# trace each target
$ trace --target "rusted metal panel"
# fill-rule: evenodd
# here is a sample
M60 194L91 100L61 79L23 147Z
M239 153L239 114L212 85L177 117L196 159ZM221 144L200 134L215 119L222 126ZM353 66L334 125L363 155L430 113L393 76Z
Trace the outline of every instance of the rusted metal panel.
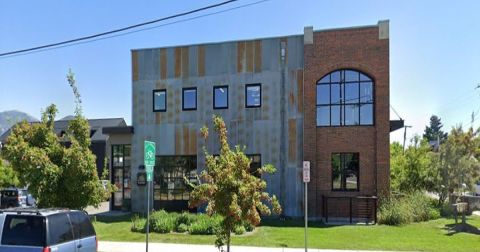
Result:
M182 74L182 78L187 78L189 75L189 47L182 47L181 50L181 56Z
M257 73L261 72L262 70L262 42L261 40L258 40L254 41L254 72Z
M157 125L161 123L161 113L155 113L155 124L157 124Z
M302 69L298 69L296 72L297 82L297 98L298 96L297 103L297 111L301 113L303 113L303 71Z
M182 49L181 47L177 47L176 49L175 47L175 78L179 78L181 76L181 72L182 64L181 66L182 56Z
M180 155L182 154L181 149L182 151L181 147L182 141L181 143L182 132L180 126L180 125L176 126L175 127L175 155Z
M188 154L189 154L190 137L189 136L190 131L189 130L188 125L185 125L184 123L183 128L182 137L183 153Z
M296 161L297 149L297 130L296 119L289 119L288 122L288 159L289 163L292 162Z
M160 51L160 79L166 79L167 77L167 53L165 48L161 48Z
M190 140L189 147L189 152L188 150L189 155L196 155L197 153L197 138L198 136L197 131L195 128L191 128L189 134L189 142Z
M245 50L246 44L245 46L245 41L241 41L237 42L237 73L240 73L244 72L245 66Z
M253 72L254 51L254 46L253 41L247 41L246 44L246 72Z
M132 77L133 81L138 81L138 55L137 51L133 51L131 52L132 62Z
M197 62L198 72L198 76L201 77L205 75L205 47L204 45L200 45L199 47L198 45L198 57Z

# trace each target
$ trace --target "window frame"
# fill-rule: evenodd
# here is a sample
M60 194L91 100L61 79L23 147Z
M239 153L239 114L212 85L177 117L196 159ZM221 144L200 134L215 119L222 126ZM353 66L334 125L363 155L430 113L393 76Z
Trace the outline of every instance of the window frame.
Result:
M152 106L153 112L166 112L167 110L167 90L165 89L154 89L152 92ZM158 92L164 92L165 94L165 100L164 109L155 109L155 94Z
M188 111L197 110L197 106L198 94L197 87L184 87L186 88L182 88L182 111ZM195 91L195 107L193 108L185 108L185 91L190 91L193 90Z
M358 152L332 152L330 156L331 176L331 190L337 192L356 192L360 191L360 153ZM334 171L332 159L334 155L340 155L341 162L340 167L341 165L341 171L340 177L341 181L346 178L345 177L345 163L344 159L345 155L347 155L350 154L357 155L358 165L358 170L356 175L357 177L357 188L355 189L341 188L334 188L334 176L333 169ZM345 181L345 185L346 187L346 183Z
M228 85L223 85L221 86L213 86L213 109L228 109L229 107L229 89ZM216 89L222 89L220 88L226 89L226 105L225 107L221 106L217 107L216 104L216 97L215 93Z
M189 201L191 194L192 190L189 185L184 182L184 178L188 176L190 172L195 171L196 173L198 169L197 165L198 155L155 155L155 161L153 183L153 200L159 202ZM175 188L171 189L167 188L162 188L162 183L167 182L171 182L173 181L178 182L184 186L184 188ZM183 161L194 166L192 170L191 167L181 166L177 164L168 164L164 163L167 158L169 162L174 162ZM181 176L169 176L179 172L184 174ZM167 195L167 199L162 199L162 195ZM157 193L159 195L159 199L155 199ZM181 199L175 198L180 194ZM168 170L162 173L162 169Z
M345 68L343 69L337 69L322 76L316 83L316 87L315 92L316 92L315 101L316 107L315 111L316 118L315 116L316 127L343 127L374 126L376 125L376 117L375 113L376 101L375 79L368 74L357 69ZM358 101L354 103L345 100L346 94L346 86L349 84L358 84ZM349 106L356 106L358 124L346 124L346 108ZM329 98L329 103L323 104L318 101L318 86L328 86L330 91ZM361 87L363 83L371 83L371 88L372 102L366 102L362 101L361 92ZM372 105L372 120L370 124L362 124L362 107L367 105ZM328 109L329 114L328 125L319 125L317 120L318 114L318 109L323 107ZM340 94L339 103L332 102L332 85L338 85ZM334 106L339 106L339 123L337 124L332 123L332 111ZM355 81L349 80L345 80L345 71L355 71L359 78ZM338 72L339 72L339 80L332 81L331 75ZM320 82L326 77L330 79L326 82ZM361 74L369 79L368 80L362 79Z
M258 108L262 106L262 87L261 83L255 83L251 84L245 84L245 107L248 108ZM259 89L260 95L260 104L258 105L248 105L248 100L247 91L249 87L254 87L257 86L261 89Z

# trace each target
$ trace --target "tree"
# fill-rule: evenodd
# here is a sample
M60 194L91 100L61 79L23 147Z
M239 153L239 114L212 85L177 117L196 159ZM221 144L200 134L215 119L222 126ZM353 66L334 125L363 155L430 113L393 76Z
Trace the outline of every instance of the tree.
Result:
M265 181L257 177L250 173L249 168L251 160L244 154L242 149L237 145L234 149L230 149L227 139L227 131L225 123L221 117L217 116L213 116L214 129L218 133L220 145L220 156L209 155L205 147L204 148L206 159L206 166L200 175L200 185L189 184L193 187L189 203L190 207L206 206L206 212L210 215L217 214L223 217L220 229L216 231L217 239L215 243L218 248L226 244L228 252L230 251L230 241L231 233L236 226L248 223L254 225L258 225L261 219L260 214L269 215L273 212L276 214L281 214L281 207L275 195L271 196L265 190L267 185ZM264 165L258 172L261 174L274 173L276 169L271 165ZM205 140L208 138L208 128L205 126L200 130Z
M81 113L81 101L73 73L70 71L67 77L68 82L74 91L76 107L75 112L75 118L69 122L68 128L63 140L70 140L70 147L60 143L60 138L54 132L54 122L57 111L55 104L49 105L42 114L42 119L40 123L30 124L24 121L14 127L6 142L5 157L12 165L18 173L20 182L28 186L32 194L37 200L37 204L41 207L64 207L76 209L83 209L89 205L98 206L102 199L104 192L98 177L94 155L90 149L90 132L88 123Z
M426 126L423 136L425 138L429 141L436 141L440 138L440 143L444 143L447 138L448 134L449 133L445 133L441 130L443 126L439 117L433 114L430 118L430 122L429 126Z
M412 144L403 152L402 146L396 142L390 145L391 155L391 185L393 191L402 192L411 192L420 190L424 190L431 184L429 176L432 159L430 148L426 140L422 140L419 136L416 136L411 140Z
M19 186L19 181L16 173L10 165L2 160L1 156L0 158L0 188L3 188L11 186Z
M432 166L432 171L431 178L435 181L430 189L439 195L439 204L443 204L450 194L464 191L463 184L465 184L469 190L474 190L474 184L479 177L480 165L479 158L480 150L479 152L480 143L479 145L478 131L474 131L471 127L468 131L464 131L461 126L452 129L445 143L441 145L440 151L434 155Z

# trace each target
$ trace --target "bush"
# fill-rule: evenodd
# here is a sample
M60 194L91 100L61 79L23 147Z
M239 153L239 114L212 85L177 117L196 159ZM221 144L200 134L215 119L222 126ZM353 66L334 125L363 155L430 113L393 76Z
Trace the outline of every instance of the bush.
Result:
M180 224L184 224L187 226L189 226L197 220L197 216L196 214L192 214L187 212L184 212L177 216L176 224L177 228Z
M220 227L221 219L222 221L221 217L215 215L210 217L208 215L202 214L198 214L196 222L192 223L189 230L190 234L199 235L209 235L214 234L216 230Z
M252 232L255 228L255 226L247 222L247 223L244 224L245 230L248 232Z
M379 209L378 218L379 224L394 225L398 225L407 224L411 222L417 222L426 221L440 218L440 210L435 207L435 201L420 191L419 192L415 192L405 195L392 197L382 202Z
M151 214L150 219L150 228L153 232L162 233L168 233L174 231L174 230L176 226L176 221L178 214L176 213L167 213L166 211L162 210L160 211L155 211Z
M131 231L134 232L140 232L144 233L146 230L146 219L141 218L137 215L133 215L131 221Z
M381 203L378 214L378 224L395 225L400 225L409 223L411 220L411 213L406 205L395 199L391 198L386 200Z
M237 235L241 235L245 233L246 231L245 227L242 225L238 225L240 226L236 226L234 229L234 233Z
M188 226L186 224L182 223L180 224L176 227L176 231L179 233L184 233L188 231Z

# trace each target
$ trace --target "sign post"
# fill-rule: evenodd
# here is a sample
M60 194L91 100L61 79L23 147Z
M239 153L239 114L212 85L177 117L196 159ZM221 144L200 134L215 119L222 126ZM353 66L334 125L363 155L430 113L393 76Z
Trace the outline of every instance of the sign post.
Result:
M147 215L146 236L146 252L148 252L149 232L149 223L150 197L151 185L153 174L153 170L155 163L155 142L145 141L144 142L144 163L146 171L147 189Z
M310 181L310 161L303 161L303 174L304 190L305 200L304 198L304 203L305 217L304 215L305 221L305 252L309 251L308 250L307 243L307 238L308 218L308 190L307 183L311 182Z

